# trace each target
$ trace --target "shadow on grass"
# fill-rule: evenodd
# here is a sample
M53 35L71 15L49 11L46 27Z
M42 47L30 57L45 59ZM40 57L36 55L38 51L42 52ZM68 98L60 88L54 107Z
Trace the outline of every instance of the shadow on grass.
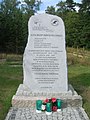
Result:
M83 102L83 106L87 113L90 118L90 73L83 73L85 74L81 74L75 77L73 77L69 78L69 83L73 85L74 89L76 90L78 94L82 96Z
M84 92L85 88L90 87L90 73L83 73L85 74L81 74L75 77L73 77L69 78L69 83L73 85L74 89L79 93L80 93L80 94Z

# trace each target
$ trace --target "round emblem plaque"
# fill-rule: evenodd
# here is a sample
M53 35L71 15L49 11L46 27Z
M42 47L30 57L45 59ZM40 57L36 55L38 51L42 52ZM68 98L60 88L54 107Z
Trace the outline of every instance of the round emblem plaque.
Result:
M58 19L55 18L51 20L51 24L54 26L57 26L59 23Z

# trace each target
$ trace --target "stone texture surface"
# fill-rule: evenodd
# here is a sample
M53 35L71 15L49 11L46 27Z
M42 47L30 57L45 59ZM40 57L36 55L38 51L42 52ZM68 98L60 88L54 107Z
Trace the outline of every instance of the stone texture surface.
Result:
M60 112L54 112L50 115L48 116L44 113L46 112L38 113L40 114L36 113L36 112L35 108L18 108L12 107L7 115L6 119L4 120L89 120L88 116L87 115L82 107L74 107L68 106L67 108L63 108Z
M35 104L36 100L41 99L41 100L45 100L46 98L50 98L54 97L59 98L63 101L63 103L62 107L65 107L69 105L74 106L72 107L77 106L78 108L78 106L82 107L82 97L79 95L78 95L76 91L75 92L73 88L70 84L69 87L69 91L65 93L33 93L29 91L29 89L22 84L21 84L18 89L16 93L17 94L13 96L12 101L12 106L15 107L19 107L17 108L22 107L28 107L32 106L30 107L35 107Z
M55 92L60 92L58 91L66 92L68 91L68 87L67 70L66 54L65 43L65 30L63 20L59 17L54 15L46 14L41 14L37 15L31 16L28 24L29 35L28 36L28 41L25 50L23 60L24 82L23 80L23 82L30 90L30 91L38 93L46 93L44 92L50 93L50 91Z
M42 92L38 93L40 92L36 93L38 92L31 92L28 87L27 88L24 84L20 84L16 93L16 96L32 96L30 97L34 96L32 97L40 96L49 97L56 96L54 97L60 96L64 96L62 97L67 96L78 95L76 91L75 92L73 88L70 84L69 86L69 90L66 92L57 92L59 93L50 91L49 93L45 92L44 93Z

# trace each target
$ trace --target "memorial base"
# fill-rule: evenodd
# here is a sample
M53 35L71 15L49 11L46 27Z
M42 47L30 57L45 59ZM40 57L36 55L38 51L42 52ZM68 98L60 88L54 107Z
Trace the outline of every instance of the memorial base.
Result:
M30 91L25 85L21 84L20 85L16 93L17 94L13 96L12 101L12 106L15 107L19 108L20 107L35 107L36 101L36 100L40 99L41 100L45 100L47 98L51 98L53 97L58 98L62 100L62 106L63 108L68 106L77 107L82 107L82 97L79 95L77 93L70 84L69 87L69 88L68 92L60 93L34 93L30 92Z

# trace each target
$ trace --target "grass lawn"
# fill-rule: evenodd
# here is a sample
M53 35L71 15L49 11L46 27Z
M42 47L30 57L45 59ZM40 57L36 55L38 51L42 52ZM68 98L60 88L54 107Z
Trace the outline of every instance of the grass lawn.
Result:
M20 61L16 61L16 56L14 61L14 57L12 57L13 60L10 59L10 57L7 61L1 62L0 63L0 120L4 120L8 111L11 106L11 101L12 97L15 93L20 83L22 83L23 78L22 71L22 65L21 67L22 62ZM69 83L73 85L74 89L83 97L83 106L89 117L90 117L90 56L89 57L80 57L79 59L78 55L74 55L76 54L75 51L73 56L73 49L72 51L70 50L68 57L68 73ZM90 53L90 52L87 52L86 52L85 56L88 53L88 55L86 56L90 55Z
M90 66L84 66L77 64L79 65L75 65L69 66L68 70L70 71L68 71L69 75L68 78L69 76L69 83L73 85L74 88L78 93L79 94L82 96L83 100L83 106L89 117L90 119Z
M16 91L19 84L22 83L22 68L20 67L12 67L14 66L9 65L6 63L2 64L0 64L0 120L4 120L5 117L8 111L11 106L11 101L12 97L15 93L15 91Z

